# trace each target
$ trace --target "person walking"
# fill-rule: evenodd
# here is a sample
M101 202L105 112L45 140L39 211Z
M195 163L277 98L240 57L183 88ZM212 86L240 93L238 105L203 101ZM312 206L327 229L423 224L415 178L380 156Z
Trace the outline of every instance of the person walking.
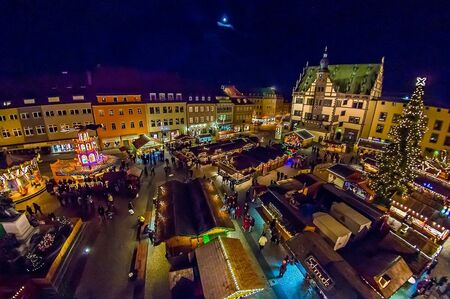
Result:
M105 214L105 210L103 206L101 204L98 208L98 214L102 222L105 221L106 221Z
M267 239L267 238L264 233L260 236L260 237L258 241L260 251L264 248L268 240Z
M152 167L151 170L151 175L154 176L155 176L155 167Z
M43 213L41 209L40 205L39 205L35 202L34 201L33 205L35 212L36 216L38 212L42 215L43 215Z
M287 261L285 260L283 260L281 265L280 267L279 274L279 278L283 277L287 269Z
M255 225L255 221L254 217L250 216L250 223L249 232L252 232L252 230Z
M144 166L144 173L145 177L148 177L148 170L146 166Z

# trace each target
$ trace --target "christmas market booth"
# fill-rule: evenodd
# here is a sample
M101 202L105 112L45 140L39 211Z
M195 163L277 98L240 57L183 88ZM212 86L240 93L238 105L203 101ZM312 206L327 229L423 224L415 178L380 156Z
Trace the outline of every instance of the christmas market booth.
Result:
M166 244L167 257L170 263L175 262L198 247L221 235L225 235L230 231L234 230L234 226L230 219L228 214L223 207L222 201L214 185L210 180L204 179L196 179L185 183L175 180L168 181L159 187L156 201L155 228L155 244L157 245L163 242Z
M366 201L371 202L374 197L374 193L368 186L368 179L363 173L356 169L350 166L343 164L335 164L327 169L328 173L328 182L333 184L339 188L348 191L352 193L358 197Z
M45 189L45 180L41 175L36 157L28 156L20 156L5 152L3 152L0 157L0 193L1 193L10 198L15 202L20 202L28 199L44 191Z
M375 155L384 152L384 150L385 146L390 143L374 138L369 138L367 139L363 138L359 138L358 142L356 143L354 147L354 151L358 153L358 155L363 157L369 155Z
M420 172L422 175L429 176L448 182L450 181L450 159L446 150L443 150L435 153L437 154L432 157L426 157L424 163L421 164Z
M252 261L239 239L223 237L219 237L214 240L196 249L195 253L203 291L204 299L226 298L235 299L246 297L263 290L267 286L265 280L258 274Z
M320 143L321 146L323 151L327 152L336 153L345 153L347 148L345 143L333 140L322 140Z
M154 138L152 138L144 134L141 134L138 138L133 141L133 145L136 149L137 150L137 154L140 155L144 153L148 153L153 149L159 147L160 147L164 144L159 140Z
M84 181L85 177L95 178L102 176L107 169L116 164L118 159L114 156L108 155L104 155L98 152L97 137L90 137L87 130L82 130L78 132L78 139L75 140L77 157L72 160L58 160L50 165L53 175L55 181L67 180Z
M284 139L284 144L289 148L294 150L294 152L299 149L301 148L305 148L311 145L314 139L314 135L312 133L305 129L295 131L291 132L285 134Z
M425 191L422 191L414 192L406 196L401 196L396 194L391 198L390 215L400 221L403 222L421 232L425 235L438 241L441 243L447 239L449 235L450 225L450 207L447 200L440 199Z

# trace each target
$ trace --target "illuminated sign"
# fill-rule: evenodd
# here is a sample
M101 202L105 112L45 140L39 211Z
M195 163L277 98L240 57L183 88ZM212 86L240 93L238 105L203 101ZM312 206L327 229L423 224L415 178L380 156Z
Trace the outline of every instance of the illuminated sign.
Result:
M334 284L334 283L330 276L322 267L319 263L313 256L310 256L306 258L305 263L307 267L314 275L316 279L323 287L327 289L331 288Z

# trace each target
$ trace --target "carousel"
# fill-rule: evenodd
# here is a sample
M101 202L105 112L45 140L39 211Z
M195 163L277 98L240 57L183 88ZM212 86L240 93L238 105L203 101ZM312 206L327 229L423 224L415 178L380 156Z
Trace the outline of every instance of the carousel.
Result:
M104 155L98 152L97 137L91 137L88 133L88 129L82 128L78 133L78 138L74 141L77 155L77 157L71 160L58 160L54 163L50 165L55 181L68 180L82 181L88 177L95 178L103 175L105 171L116 163L118 159L116 157L108 155Z
M15 202L23 201L45 190L45 180L41 175L36 157L14 155L14 154L5 152L1 155L0 168L0 193L10 198Z

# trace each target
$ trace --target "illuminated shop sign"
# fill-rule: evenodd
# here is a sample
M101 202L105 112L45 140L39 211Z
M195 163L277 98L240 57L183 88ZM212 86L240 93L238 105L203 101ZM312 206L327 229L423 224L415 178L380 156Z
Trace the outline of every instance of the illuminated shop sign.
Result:
M323 287L327 289L331 288L334 284L334 283L330 276L322 267L319 263L313 256L310 256L306 258L305 263L308 269L313 273L316 278L316 282L317 280Z

